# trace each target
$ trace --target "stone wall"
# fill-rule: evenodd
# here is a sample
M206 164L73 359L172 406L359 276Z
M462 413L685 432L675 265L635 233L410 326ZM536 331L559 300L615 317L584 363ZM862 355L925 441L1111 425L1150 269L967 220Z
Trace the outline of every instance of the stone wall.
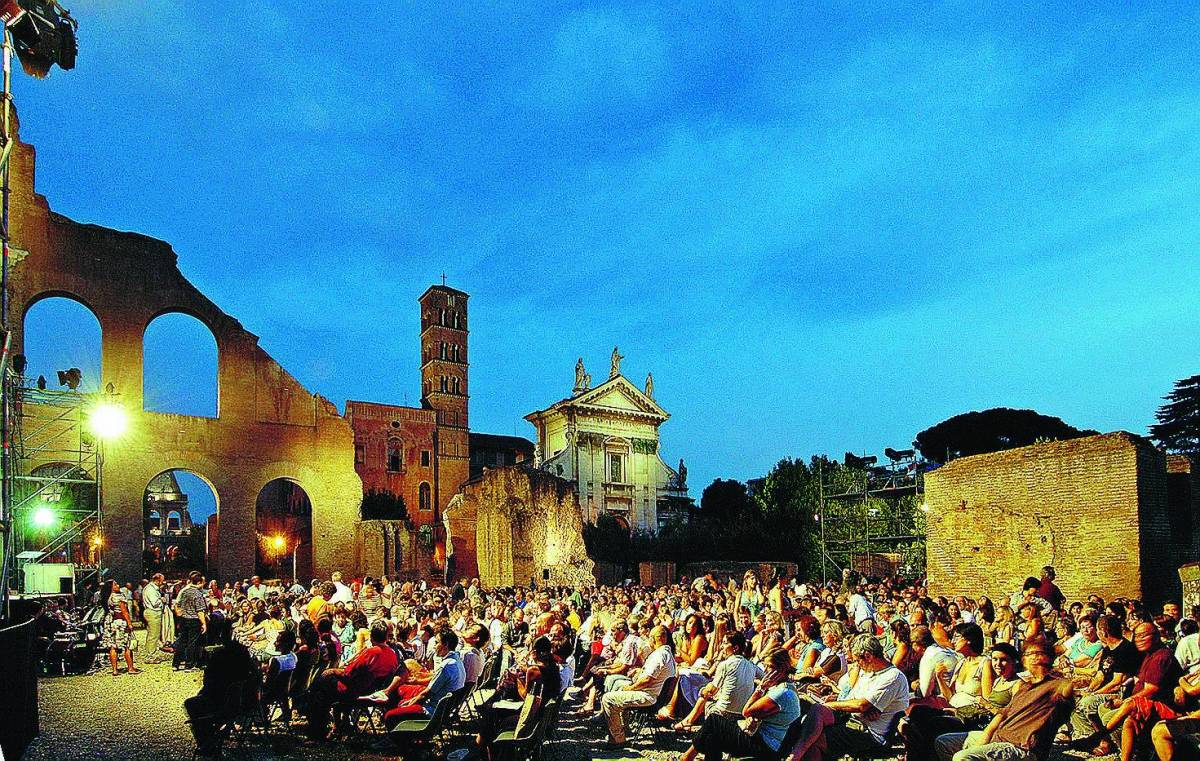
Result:
M942 594L990 595L996 600L1020 589L1023 580L1047 564L1056 567L1059 585L1070 599L1080 599L1093 591L1107 598L1119 595L1158 601L1179 596L1178 564L1196 558L1193 536L1174 536L1168 506L1166 457L1147 441L1124 431L957 459L925 476L928 517L927 563L931 593Z
M45 198L34 191L35 157L33 146L17 142L12 159L12 229L11 312L14 330L13 353L22 353L24 315L40 299L62 295L84 304L98 319L102 332L101 389L111 382L129 416L129 430L121 440L106 446L103 475L106 564L122 582L142 577L143 493L150 480L168 469L188 469L205 480L215 491L220 517L219 575L223 579L245 578L254 572L256 544L255 502L260 489L276 477L297 482L309 496L313 510L314 574L324 576L337 569L351 570L355 524L362 495L361 483L354 470L352 430L329 401L306 390L259 346L257 338L208 299L182 275L170 245L145 236L72 221L51 211ZM143 334L154 317L177 311L195 317L212 331L218 349L218 415L214 418L143 412Z
M446 535L450 556L447 561L448 578L480 578L482 585L490 588L529 584L532 580L539 584L589 585L594 583L594 563L587 557L582 534L583 521L573 483L549 474L521 465L486 469L483 475L464 484L447 508L445 516Z

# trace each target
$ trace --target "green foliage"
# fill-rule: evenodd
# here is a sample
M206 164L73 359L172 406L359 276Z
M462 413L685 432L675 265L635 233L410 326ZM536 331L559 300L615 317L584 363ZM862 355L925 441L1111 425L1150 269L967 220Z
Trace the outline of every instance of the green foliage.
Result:
M363 520L409 520L406 504L403 497L386 490L371 489L364 494L361 509L361 515Z
M746 485L736 480L715 479L703 492L700 504L700 517L723 525L731 523L749 511L751 504Z
M1029 445L1039 441L1062 440L1097 434L1095 430L1080 430L1055 417L1043 415L1034 411L1005 408L994 408L956 415L918 433L913 444L925 459L941 464L958 457L994 452Z
M1166 403L1162 405L1156 413L1157 423L1150 426L1150 436L1168 451L1193 455L1200 454L1200 374L1176 382L1173 390L1164 398Z

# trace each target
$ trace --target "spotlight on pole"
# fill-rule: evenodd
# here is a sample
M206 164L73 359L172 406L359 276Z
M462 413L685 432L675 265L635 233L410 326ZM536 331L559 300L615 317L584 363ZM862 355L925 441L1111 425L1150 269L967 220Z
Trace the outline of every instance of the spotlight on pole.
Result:
M864 469L874 465L877 461L877 456L872 456L860 457L850 452L846 452L844 456L844 463L845 467L853 469Z
M286 541L284 537L277 534L272 540L272 544L275 550L281 552L286 548Z
M128 422L124 409L115 403L107 402L100 404L93 409L89 418L90 427L94 435L101 439L111 439L119 437L125 432Z
M82 379L82 374L80 368L69 368L71 369L57 371L58 381L60 386L67 386L69 390L74 391L81 385Z
M45 78L56 64L65 71L75 67L78 48L76 36L77 24L68 11L55 0L0 0L0 19L11 33L15 50L24 70L36 78Z

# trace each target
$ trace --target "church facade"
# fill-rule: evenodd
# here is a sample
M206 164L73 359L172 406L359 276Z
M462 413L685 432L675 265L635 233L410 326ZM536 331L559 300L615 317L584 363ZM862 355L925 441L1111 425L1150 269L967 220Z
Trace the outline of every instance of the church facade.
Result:
M581 359L576 366L576 380L572 395L524 418L535 427L535 459L545 471L575 483L584 520L593 523L606 512L631 531L656 531L671 520L685 519L692 501L687 497L686 468L681 459L678 471L665 463L660 450L659 428L670 416L653 398L653 378L648 376L645 388L639 388L620 373L621 355L614 348L608 379L593 388Z

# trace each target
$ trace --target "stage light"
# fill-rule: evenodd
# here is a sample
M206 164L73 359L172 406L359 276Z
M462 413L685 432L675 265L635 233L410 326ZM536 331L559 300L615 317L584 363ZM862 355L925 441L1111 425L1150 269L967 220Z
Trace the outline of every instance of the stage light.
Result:
M54 64L67 71L74 68L78 51L76 35L77 23L56 0L0 0L0 19L11 32L17 56L26 72L37 78L45 78Z
M95 547L100 547L103 543L103 539L99 534L93 537L91 544Z
M844 465L849 468L856 469L865 469L869 466L874 465L877 461L877 456L872 456L860 457L850 452L846 452L844 456Z
M32 518L34 525L39 528L46 529L52 527L56 521L56 516L53 510L44 506L36 509Z
M58 379L60 386L66 386L73 391L78 389L82 379L82 374L80 368L71 368L64 371L57 371Z
M128 422L125 411L119 405L112 403L102 403L92 410L89 421L92 432L100 439L111 439L119 437L125 432Z
M913 457L915 453L914 449L897 450L887 447L884 451L886 456L894 462L898 462Z
M272 545L275 550L282 552L286 547L286 539L282 536L276 535L272 540Z

